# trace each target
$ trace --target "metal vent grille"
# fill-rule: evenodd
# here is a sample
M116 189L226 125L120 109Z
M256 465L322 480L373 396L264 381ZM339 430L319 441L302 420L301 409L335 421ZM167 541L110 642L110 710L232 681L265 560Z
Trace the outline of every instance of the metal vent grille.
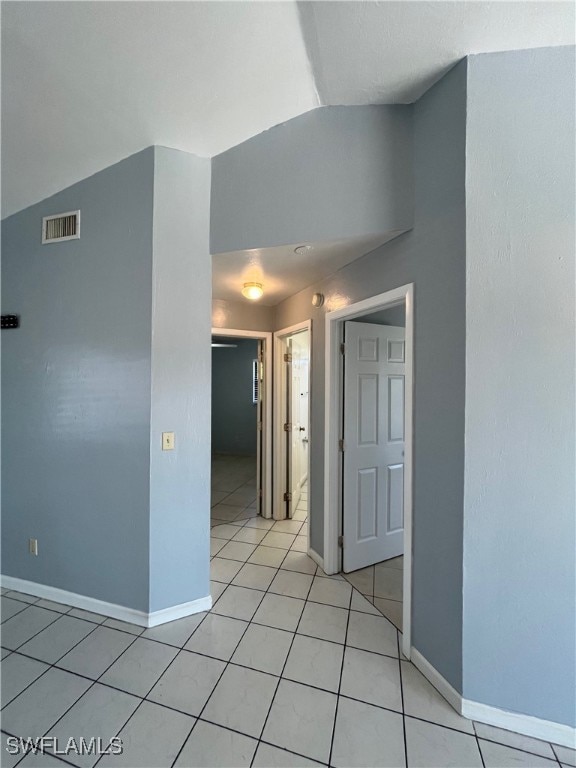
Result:
M48 243L59 242L80 238L80 210L43 218L42 233L42 244Z

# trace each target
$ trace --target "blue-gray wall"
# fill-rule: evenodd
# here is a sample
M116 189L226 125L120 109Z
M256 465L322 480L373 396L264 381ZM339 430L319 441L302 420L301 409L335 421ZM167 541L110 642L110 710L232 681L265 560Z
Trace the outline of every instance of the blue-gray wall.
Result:
M465 347L465 174L466 62L460 62L414 106L414 154L415 204L414 229L277 306L276 327L281 328L311 317L313 321L312 344L312 384L310 444L311 451L310 506L312 548L321 554L323 550L323 471L324 453L324 368L326 311L414 281L415 287L415 320L414 521L413 644L456 689L460 689L462 672L462 539ZM310 298L318 290L327 297L323 309L313 309ZM325 205L331 205L331 189L325 188Z
M209 594L210 421L210 363L211 263L209 252L210 161L176 150L155 146L152 312L152 370L150 441L150 612L205 597ZM161 450L161 431L175 431L175 450L167 453Z
M369 314L364 317L356 318L356 321L374 324L401 327L405 327L405 305L402 304L394 307Z
M149 488L153 175L153 150L146 150L2 221L2 312L21 315L21 328L2 332L2 573L142 610L148 610ZM41 245L42 216L79 209L81 213L81 239L52 245ZM28 555L29 537L38 538L39 556Z
M219 329L251 330L258 331L272 331L274 327L275 308L251 302L232 301L213 299L212 304L212 328Z
M576 628L575 431L575 273L575 156L574 48L568 47L470 57L468 78L467 247L467 362L464 629L464 696L472 700L566 724L576 725Z
M212 162L211 252L216 253L302 242L334 240L411 228L413 222L412 109L410 105L397 106L329 107L314 110L273 128L214 158Z
M236 344L236 348L212 348L212 452L217 453L256 456L256 437L257 415L256 406L252 401L252 372L253 360L257 358L258 344L256 340L235 338L226 340Z
M210 279L209 237L210 161L158 146L143 151L2 222L2 312L21 315L21 328L3 335L2 366L2 573L146 612L155 611L209 595ZM59 244L41 245L42 216L81 208L81 239ZM161 451L161 431L175 431L175 451ZM27 551L29 537L38 538L39 556L33 557Z

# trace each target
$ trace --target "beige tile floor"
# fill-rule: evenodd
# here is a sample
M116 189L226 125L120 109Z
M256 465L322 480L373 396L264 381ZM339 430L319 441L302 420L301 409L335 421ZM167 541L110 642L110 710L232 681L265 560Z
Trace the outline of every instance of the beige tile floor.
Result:
M343 574L348 581L387 618L401 631L402 625L403 556L400 556L354 572Z
M65 761L80 768L127 766L132 768L185 766L280 767L327 765L341 768L391 766L507 768L514 766L574 766L576 753L568 749L462 719L399 651L399 630L342 576L328 577L296 546L300 530L287 533L276 523L248 514L250 493L243 495L248 503L232 517L216 518L212 534L212 610L149 630L19 593L2 590L2 766L20 768L62 766ZM105 743L117 734L123 742L123 755L92 756L9 755L4 748L8 736L36 737L45 735L58 737L60 746L70 737L101 737ZM228 496L252 480L237 468L236 487L227 479ZM266 539L276 532L287 539Z

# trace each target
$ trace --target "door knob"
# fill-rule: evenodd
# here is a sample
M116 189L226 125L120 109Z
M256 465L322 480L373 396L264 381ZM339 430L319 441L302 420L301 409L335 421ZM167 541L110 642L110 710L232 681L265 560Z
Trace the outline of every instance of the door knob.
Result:
M304 431L307 429L304 427L300 426L299 429L299 431Z
M308 443L309 441L310 440L306 437L302 439L303 444L304 443Z

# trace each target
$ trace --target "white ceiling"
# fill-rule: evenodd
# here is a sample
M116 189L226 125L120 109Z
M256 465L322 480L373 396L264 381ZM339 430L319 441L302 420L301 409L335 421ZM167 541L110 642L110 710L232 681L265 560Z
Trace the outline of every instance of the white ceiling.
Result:
M173 147L202 156L213 156L274 125L321 105L411 102L466 53L574 43L574 6L572 2L419 2L197 2L26 2L2 2L2 134L3 216L19 210L153 143Z
M154 143L210 157L284 121L322 105L413 102L465 54L574 43L574 3L549 0L526 2L423 2L419 0L396 2L357 1L205 2L193 1L113 2L2 1L2 216L9 215ZM214 256L214 297L239 301L242 281L264 281L265 294L261 302L270 306L342 267L398 233L386 233L379 238L316 245L311 255L295 256L293 246Z
M264 295L257 303L267 306L273 306L290 296L335 272L347 264L372 251L380 245L401 234L401 230L393 230L381 235L338 241L311 244L312 249L302 254L297 254L294 249L300 244L219 254L212 256L213 274L213 298L253 303L249 300L243 298L240 292L245 282L258 282L263 285Z
M202 156L213 156L272 126L316 107L319 103L301 31L297 6L290 2L17 2L2 2L3 215L14 212L152 144L176 148Z
M303 31L314 73L316 85L322 104L348 104L410 103L416 100L454 64L468 54L571 44L575 39L575 6L573 2L530 2L497 0L492 2L460 0L449 2L415 2L403 0L399 2L299 2Z

